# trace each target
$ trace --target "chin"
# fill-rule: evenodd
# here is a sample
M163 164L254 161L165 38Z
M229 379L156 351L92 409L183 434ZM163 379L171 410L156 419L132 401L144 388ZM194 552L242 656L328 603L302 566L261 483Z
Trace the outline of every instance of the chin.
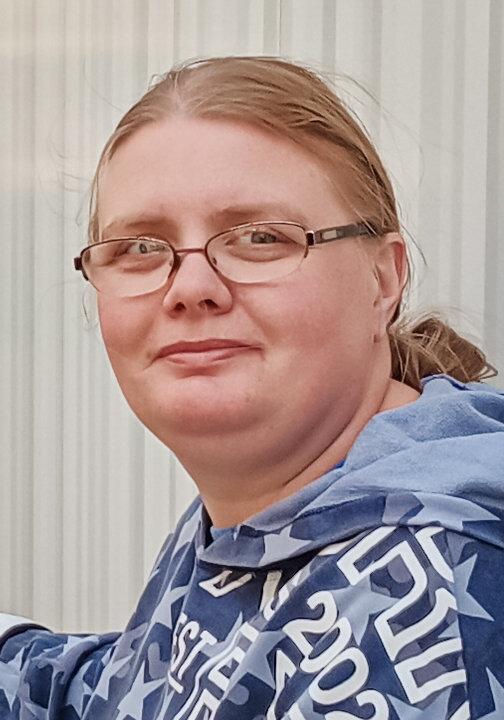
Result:
M167 392L164 396L160 393L155 397L138 404L129 403L133 411L142 423L167 445L169 437L179 437L183 435L220 435L244 430L263 422L272 408L260 407L261 403L254 403L252 397L241 389L228 387L226 392L205 388L200 385L195 392L188 392L188 387L181 393Z
M166 445L170 447L180 438L194 437L195 439L214 436L221 438L230 434L243 431L254 425L253 419L237 412L229 413L221 409L209 408L189 408L182 411L166 410L164 414L159 413L152 417L148 417L137 415L143 424Z

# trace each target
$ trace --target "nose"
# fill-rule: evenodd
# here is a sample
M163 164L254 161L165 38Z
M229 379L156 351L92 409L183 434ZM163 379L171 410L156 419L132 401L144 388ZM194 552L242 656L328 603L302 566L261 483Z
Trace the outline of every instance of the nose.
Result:
M177 317L181 315L197 317L199 315L209 313L220 314L230 311L232 304L232 294L229 288L209 263L202 249L190 249L179 253L179 261L168 281L168 286L163 301L163 306L167 313L173 317Z

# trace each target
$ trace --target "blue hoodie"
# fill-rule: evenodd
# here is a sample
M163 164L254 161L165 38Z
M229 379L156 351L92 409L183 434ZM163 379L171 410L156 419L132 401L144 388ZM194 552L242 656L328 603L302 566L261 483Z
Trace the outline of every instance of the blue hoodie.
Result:
M3 617L4 636L0 643L0 718L59 720L347 720L355 718L381 720L504 720L504 393L482 383L461 383L444 374L422 379L423 393L414 403L375 415L358 436L345 461L295 494L237 526L218 533L212 542L209 518L199 499L194 501L164 545L135 612L124 632L102 635L56 634L9 615Z

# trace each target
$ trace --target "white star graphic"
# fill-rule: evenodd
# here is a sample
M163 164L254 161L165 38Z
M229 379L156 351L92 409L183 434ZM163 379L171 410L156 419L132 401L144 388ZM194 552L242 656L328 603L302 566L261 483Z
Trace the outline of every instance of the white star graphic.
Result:
M155 608L149 620L149 624L145 633L146 638L155 624L160 624L172 631L173 627L173 622L172 607L177 601L187 593L189 585L185 585L180 587L172 588L170 585L166 590L162 598Z
M260 634L254 644L255 652L250 655L246 655L244 659L232 674L232 685L238 684L244 676L249 674L255 677L271 688L275 688L275 681L272 675L267 656L271 649L275 647L286 636L281 629L276 631L265 631Z
M25 718L26 716L24 713L25 710L27 710L31 713L32 717L26 720L32 720L32 718L36 720L47 720L47 709L37 706L32 703L27 702L23 705L21 709L23 713L21 717Z
M424 507L408 521L408 524L415 525L441 524L462 532L464 523L468 522L483 521L500 521L498 517L472 501L459 497L455 499L450 496L444 496L440 494L431 497L419 493L419 501Z
M52 667L54 674L61 672L62 674L73 672L74 663L74 659L73 655L78 656L84 651L90 649L97 644L99 638L94 635L83 637L68 635L62 645L55 648L51 648L45 653L40 656L35 662L38 667L42 668L46 666ZM71 653L75 646L79 648L77 653ZM57 651L58 655L51 655Z
M133 654L132 652L131 654L115 659L107 664L102 672L98 683L95 689L95 694L105 700L108 700L110 682L113 677L124 677L128 669L126 666Z
M126 695L121 701L118 706L118 714L115 720L125 720L129 715L136 720L142 720L143 714L143 705L145 698L165 683L165 678L146 682L144 680L145 661L144 660L136 676L133 684Z
M298 554L298 551L308 546L313 542L310 540L302 540L289 536L292 528L289 524L279 534L269 533L264 536L264 552L260 560L260 566L267 565L274 561L283 560L294 555Z
M389 700L395 709L398 716L401 720L423 720L427 718L430 720L445 720L447 716L447 708L450 695L450 689L442 693L432 702L427 707L420 709L408 704L393 696L388 695Z
M0 690L4 692L10 709L11 709L14 701L18 693L21 673L22 657L25 648L22 647L16 655L8 663L0 662L0 668L1 686Z
M157 712L156 717L160 720L164 720L166 714L169 708L172 699L175 693L173 689L169 689L165 688L165 693L162 704L160 708Z
M97 685L94 692L104 700L108 700L110 682L112 678L122 678L127 674L129 662L135 654L133 647L134 641L141 637L144 632L147 624L143 623L138 626L123 633L118 644L109 648L100 661L104 667Z
M91 660L83 664L72 680L67 694L65 707L70 706L75 709L79 717L82 715L85 695L91 695L93 690L84 680L84 676L93 661Z
M355 586L349 585L345 587L331 590L340 613L349 620L353 635L357 643L360 644L368 626L370 615L375 615L397 603L400 598L390 596L375 590L371 587L371 577L362 578Z
M185 523L178 534L174 548L170 551L170 555L174 557L178 550L192 541L196 533L201 517L201 508L199 505L194 512Z
M487 669L487 674L489 679L494 705L494 711L487 714L479 719L481 720L502 720L504 717L504 688L497 680L490 670Z
M30 687L27 682L23 682L20 687L18 695L20 702L20 717L27 720L32 720L33 717L37 720L47 720L47 709L32 703L30 697ZM27 712L31 714L31 718L27 717Z

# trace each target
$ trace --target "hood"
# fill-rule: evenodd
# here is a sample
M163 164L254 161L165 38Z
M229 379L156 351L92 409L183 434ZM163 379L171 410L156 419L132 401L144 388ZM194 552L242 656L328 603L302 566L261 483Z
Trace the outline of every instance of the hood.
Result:
M365 530L385 525L439 526L504 547L504 392L480 382L463 383L447 375L433 375L422 379L422 393L414 403L376 414L358 435L343 466L334 468L296 493L221 534L205 548L209 522L208 516L202 505L196 541L198 559L212 564L245 568L266 568L346 539Z

